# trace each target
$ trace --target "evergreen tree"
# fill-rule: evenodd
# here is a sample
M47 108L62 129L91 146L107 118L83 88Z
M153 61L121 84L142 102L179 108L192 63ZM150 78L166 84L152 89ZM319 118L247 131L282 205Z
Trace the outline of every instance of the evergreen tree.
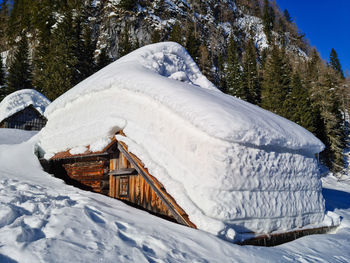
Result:
M31 13L36 3L35 2L37 1L27 0L12 0L12 9L10 15L9 22L8 20L7 36L8 34L10 40L15 40L16 36L20 34L23 30L30 31L31 31L31 23L32 15ZM13 44L13 41L9 41L12 42Z
M275 15L273 10L269 3L269 0L264 0L263 13L263 22L264 32L266 36L268 41L271 42L272 38L272 31L274 24Z
M130 39L130 36L128 30L129 28L126 24L124 27L124 31L122 32L121 37L120 35L121 40L119 43L119 49L118 47L119 55L121 57L129 53L134 50L133 44L132 43Z
M342 79L345 79L344 75L339 59L336 51L335 51L333 47L330 54L330 60L329 64L339 75Z
M187 31L186 42L186 43L185 47L187 51L194 60L194 61L198 62L199 58L199 49L201 44L200 40L196 37L194 28L191 24L191 27L190 25Z
M43 87L43 82L48 81L44 74L43 76L43 71L46 66L46 62L50 63L47 58L50 53L50 42L52 39L52 27L56 22L56 21L53 15L53 10L57 8L51 0L41 0L43 1L38 1L34 11L33 12L33 17L32 21L34 26L38 31L37 38L38 42L40 43L36 49L33 62L34 66L33 77L33 83L37 90L45 94Z
M281 103L285 100L287 96L290 91L291 73L291 66L288 58L283 48L280 50L278 46L273 46L270 56L267 61L264 69L263 78L261 100L261 106L266 109L276 113L285 117L286 109L281 107Z
M25 89L32 89L32 73L31 64L29 58L29 50L27 38L25 33L23 32L20 37L21 38L17 45L16 51L13 59L10 65L9 72L7 80L8 88L8 94L18 90Z
M85 21L84 17L77 17L75 23L74 29L75 33L75 42L77 43L75 51L75 55L77 58L77 65L75 66L78 74L75 75L75 79L74 84L76 84L80 82L94 73L96 67L94 59L95 44L92 40L92 33L90 25L87 22L87 18Z
M51 100L53 100L74 86L77 80L76 77L78 73L76 68L78 63L78 59L76 55L76 49L78 44L76 40L76 33L73 24L73 20L72 11L66 11L62 22L58 24L58 25L51 37L48 52L43 58L40 81L41 91Z
M6 34L8 26L9 17L10 13L9 9L8 2L7 0L3 0L1 4L0 5L0 50L4 50L6 47Z
M321 83L322 84L321 89L322 87L325 97L325 104L323 109L322 107L321 116L323 117L326 130L327 136L326 146L328 146L328 152L330 162L329 166L332 170L336 172L341 171L344 165L344 158L343 153L345 138L344 128L342 115L340 111L340 100L336 93L336 91L339 87L338 77L331 72L326 72Z
M152 43L156 43L161 42L161 38L160 31L155 29L153 32L152 36L151 37L151 41Z
M316 117L317 113L314 112L311 105L310 96L307 88L303 83L301 78L298 72L293 74L291 82L291 92L287 95L286 99L283 103L283 107L285 108L285 112L284 117L285 117L294 122L309 130L310 132L315 133L317 128L316 125Z
M288 23L292 23L293 21L293 20L290 15L287 9L284 9L284 16L286 20Z
M5 85L6 83L5 76L5 72L3 64L3 60L1 54L0 55L0 103L2 99L7 95L6 93L6 89Z
M4 68L2 55L0 53L0 86L4 86L5 84L5 70Z
M132 11L136 8L138 1L134 0L121 0L119 4L119 7L123 8L123 9L128 11Z
M226 74L226 70L225 65L226 65L225 61L224 56L223 54L219 54L217 61L218 74L218 78L217 83L216 83L220 90L225 93L228 93L227 83Z
M202 72L208 79L212 79L211 70L210 55L207 47L205 46L207 45L201 45L199 49L200 56L199 61L199 66Z
M245 100L249 97L249 92L246 86L242 85L242 74L240 62L240 53L237 42L234 39L232 33L231 35L228 46L227 55L227 65L225 73L227 92L229 94Z
M345 137L343 121L340 109L339 100L340 102L339 95L335 92L339 89L340 79L334 72L330 71L324 66L322 61L317 52L313 50L307 69L308 75L307 77L311 92L311 101L314 112L318 113L316 127L317 127L316 134L319 139L326 145L326 149L320 154L323 161L332 171L337 172L342 169L344 160L343 157L343 152Z
M170 34L169 41L177 42L178 43L182 45L183 45L182 36L182 30L181 26L177 20L176 23L173 25L172 30Z
M245 53L243 59L243 68L242 83L246 88L248 92L247 98L246 98L248 102L255 104L259 104L261 100L261 89L258 71L257 63L257 59L255 45L253 40L249 39L246 46Z
M106 47L102 49L100 54L97 60L96 66L97 70L99 70L110 64L113 60L108 56L107 51L107 47Z

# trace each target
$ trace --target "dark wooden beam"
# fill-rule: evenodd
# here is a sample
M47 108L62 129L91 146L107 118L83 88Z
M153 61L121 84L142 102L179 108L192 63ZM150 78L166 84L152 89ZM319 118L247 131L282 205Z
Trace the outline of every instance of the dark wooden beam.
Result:
M109 172L109 175L118 176L123 176L135 174L136 170L135 168L120 168L122 169L113 170Z

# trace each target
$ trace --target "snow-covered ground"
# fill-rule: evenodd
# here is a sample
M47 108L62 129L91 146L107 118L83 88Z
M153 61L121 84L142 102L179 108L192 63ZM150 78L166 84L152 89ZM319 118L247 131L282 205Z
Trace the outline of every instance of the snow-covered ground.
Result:
M93 193L80 190L66 184L43 171L34 153L35 136L27 142L14 145L19 132L0 128L0 262L198 262L350 262L350 184L345 181L338 181L332 176L323 179L323 184L327 210L335 212L343 217L340 227L332 234L307 236L286 244L271 248L235 245L208 233L169 222L128 206L117 200ZM32 135L22 131L23 140Z

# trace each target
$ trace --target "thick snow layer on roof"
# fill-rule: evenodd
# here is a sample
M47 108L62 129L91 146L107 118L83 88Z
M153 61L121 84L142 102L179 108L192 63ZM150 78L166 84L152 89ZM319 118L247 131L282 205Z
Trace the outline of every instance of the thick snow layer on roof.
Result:
M310 133L296 124L263 109L222 93L203 76L184 48L175 43L161 43L144 47L124 57L93 75L63 95L51 104L45 113L48 119L47 125L40 133L40 146L48 158L55 153L71 149L75 150L88 145L105 145L97 142L106 140L122 129L127 137L117 136L118 140L124 141L132 152L138 156L149 170L165 187L189 216L191 221L199 228L218 235L233 239L235 231L243 233L252 231L263 233L291 229L308 225L318 225L324 219L324 204L316 161L313 155L323 149L323 144Z
M48 116L84 96L105 90L124 90L150 98L155 102L165 106L185 120L209 135L226 141L263 146L275 146L281 148L304 151L311 153L317 153L323 150L324 145L308 131L292 122L258 107L222 93L209 81L203 76L195 63L183 47L175 43L160 43L147 46L135 51L113 63L79 84L73 89L64 94L48 107L46 114ZM175 81L180 79L184 81Z
M51 102L43 95L37 91L32 89L24 89L12 93L7 96L1 101L0 106L0 122L5 119L14 114L22 110L31 105L39 112L43 115L46 108Z

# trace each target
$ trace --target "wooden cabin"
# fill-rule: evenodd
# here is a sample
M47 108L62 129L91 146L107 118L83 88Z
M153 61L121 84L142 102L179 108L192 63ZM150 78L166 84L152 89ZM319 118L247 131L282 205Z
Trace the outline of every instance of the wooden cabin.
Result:
M167 192L163 185L153 176L152 176L139 158L129 151L126 144L113 138L109 144L101 151L97 152L91 152L88 148L83 154L72 154L68 151L57 153L48 161L40 159L42 165L46 171L64 180L68 183L78 187L115 198L135 207L145 210L155 215L163 218L196 229L196 225L191 221L186 213ZM252 237L235 243L243 245L273 246L285 243L310 234L320 234L328 232L337 227L318 227L320 228L305 229L274 234L266 235L256 235L252 233Z
M0 128L12 128L26 130L35 130L39 131L40 130L45 126L47 121L45 117L37 110L31 105L28 106L22 110L8 117L0 122Z
M144 210L161 217L190 227L197 228L189 219L188 216L184 211L168 193L162 184L148 172L143 163L133 154L128 151L127 145L114 139L101 151L92 153L89 149L82 154L72 154L68 151L58 153L51 158L48 165L42 159L42 164L47 171L64 180L68 183L79 187L86 190L90 190L99 193L121 200L131 205Z

